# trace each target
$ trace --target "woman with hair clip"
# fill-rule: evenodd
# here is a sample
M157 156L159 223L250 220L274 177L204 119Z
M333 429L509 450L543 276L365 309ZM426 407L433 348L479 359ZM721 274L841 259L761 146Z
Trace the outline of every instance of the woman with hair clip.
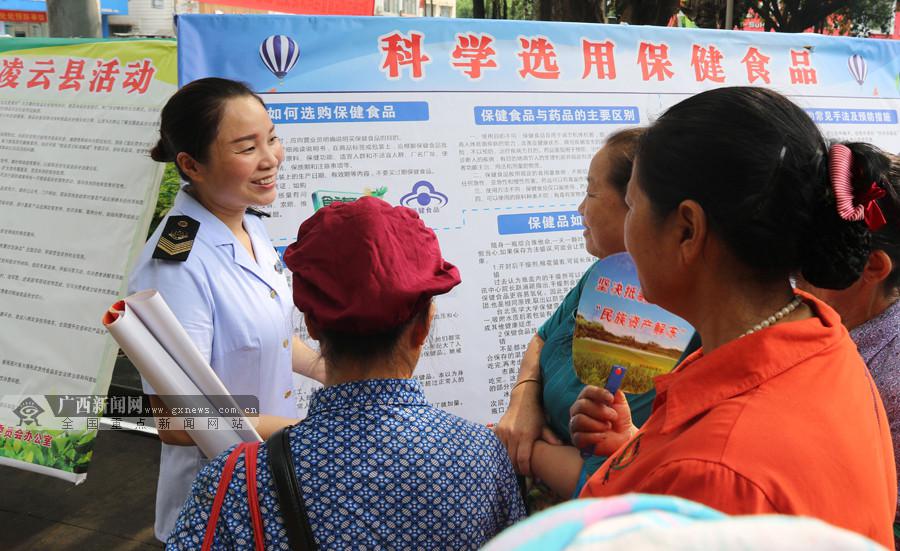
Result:
M810 516L862 534L892 549L892 523L897 504L897 481L889 425L875 384L836 312L824 302L791 287L791 274L800 273L812 286L842 290L860 278L871 250L866 222L847 216L848 189L834 160L838 150L829 149L815 124L804 111L774 90L736 86L699 93L671 107L647 129L640 142L626 197L625 244L634 260L645 298L687 320L699 332L703 345L672 372L654 379L657 395L649 420L638 430L633 426L624 394L587 386L573 407L571 424L574 444L611 457L584 486L583 498L635 492L673 495L697 501L730 514L775 513ZM849 190L851 211L868 207L864 190Z
M843 211L846 218L864 222L869 235L871 249L859 278L846 289L836 290L814 287L800 277L798 286L822 299L837 311L867 365L878 388L890 424L893 441L895 461L900 459L900 299L900 207L900 159L866 143L845 143L832 146L835 174L844 173L848 179L839 184L850 191L850 195L844 195ZM900 519L894 518L894 543L900 546Z
M252 207L271 205L277 194L276 176L285 154L262 100L242 83L218 78L207 78L191 82L176 92L162 109L159 141L150 154L158 162L174 162L185 185L178 193L172 208L145 245L129 281L129 293L153 288L159 292L218 377L232 394L258 397L259 431L263 437L296 421L297 413L291 370L319 379L323 378L316 354L294 335L289 283L284 269L261 220L262 212ZM159 430L162 445L156 503L155 536L165 542L190 489L191 481L206 461L187 432L173 425L173 430ZM164 410L164 405L145 381L144 388L154 407Z

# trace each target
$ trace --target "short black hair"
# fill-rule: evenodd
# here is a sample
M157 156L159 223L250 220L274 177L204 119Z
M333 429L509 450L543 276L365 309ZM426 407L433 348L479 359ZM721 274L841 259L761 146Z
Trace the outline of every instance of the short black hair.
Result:
M405 321L394 327L387 327L382 331L376 334L361 335L348 332L329 330L319 330L320 353L328 365L333 366L346 362L359 363L367 361L389 359L394 353L405 330L416 323L425 323L433 300L428 300Z
M193 81L180 89L168 100L161 113L160 138L150 152L150 157L159 162L175 162L178 153L185 152L200 163L208 161L210 147L215 140L223 114L225 103L230 99L242 97L254 97L264 106L264 102L245 83L221 78L211 77ZM189 180L176 161L176 166L183 180Z

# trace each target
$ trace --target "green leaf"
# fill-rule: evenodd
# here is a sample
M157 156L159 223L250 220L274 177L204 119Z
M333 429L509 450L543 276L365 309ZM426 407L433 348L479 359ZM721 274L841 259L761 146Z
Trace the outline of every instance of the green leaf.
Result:
M161 220L167 213L173 205L175 197L180 188L181 182L180 177L174 163L168 163L164 172L162 181L160 187L159 195L153 218L150 225L148 237L154 231Z
M96 432L85 432L78 440L78 445L92 444L96 437Z

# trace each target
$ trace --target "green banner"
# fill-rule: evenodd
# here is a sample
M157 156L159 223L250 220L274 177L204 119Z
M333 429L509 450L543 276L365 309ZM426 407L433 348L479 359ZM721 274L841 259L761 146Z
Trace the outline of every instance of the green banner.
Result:
M62 416L54 397L73 395L106 398L118 348L99 322L105 310L125 292L128 271L143 242L154 209L163 166L150 160L148 152L158 137L159 112L177 85L176 43L170 40L0 39L0 463L81 482L90 463L101 414Z

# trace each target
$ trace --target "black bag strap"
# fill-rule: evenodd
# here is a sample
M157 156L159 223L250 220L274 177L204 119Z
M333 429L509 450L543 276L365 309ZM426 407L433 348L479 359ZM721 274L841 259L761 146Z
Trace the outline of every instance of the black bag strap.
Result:
M286 528L291 550L296 551L314 551L318 549L313 534L305 506L301 487L297 479L292 455L290 449L290 431L287 427L278 430L268 438L267 443L269 454L269 465L272 472L279 503Z

